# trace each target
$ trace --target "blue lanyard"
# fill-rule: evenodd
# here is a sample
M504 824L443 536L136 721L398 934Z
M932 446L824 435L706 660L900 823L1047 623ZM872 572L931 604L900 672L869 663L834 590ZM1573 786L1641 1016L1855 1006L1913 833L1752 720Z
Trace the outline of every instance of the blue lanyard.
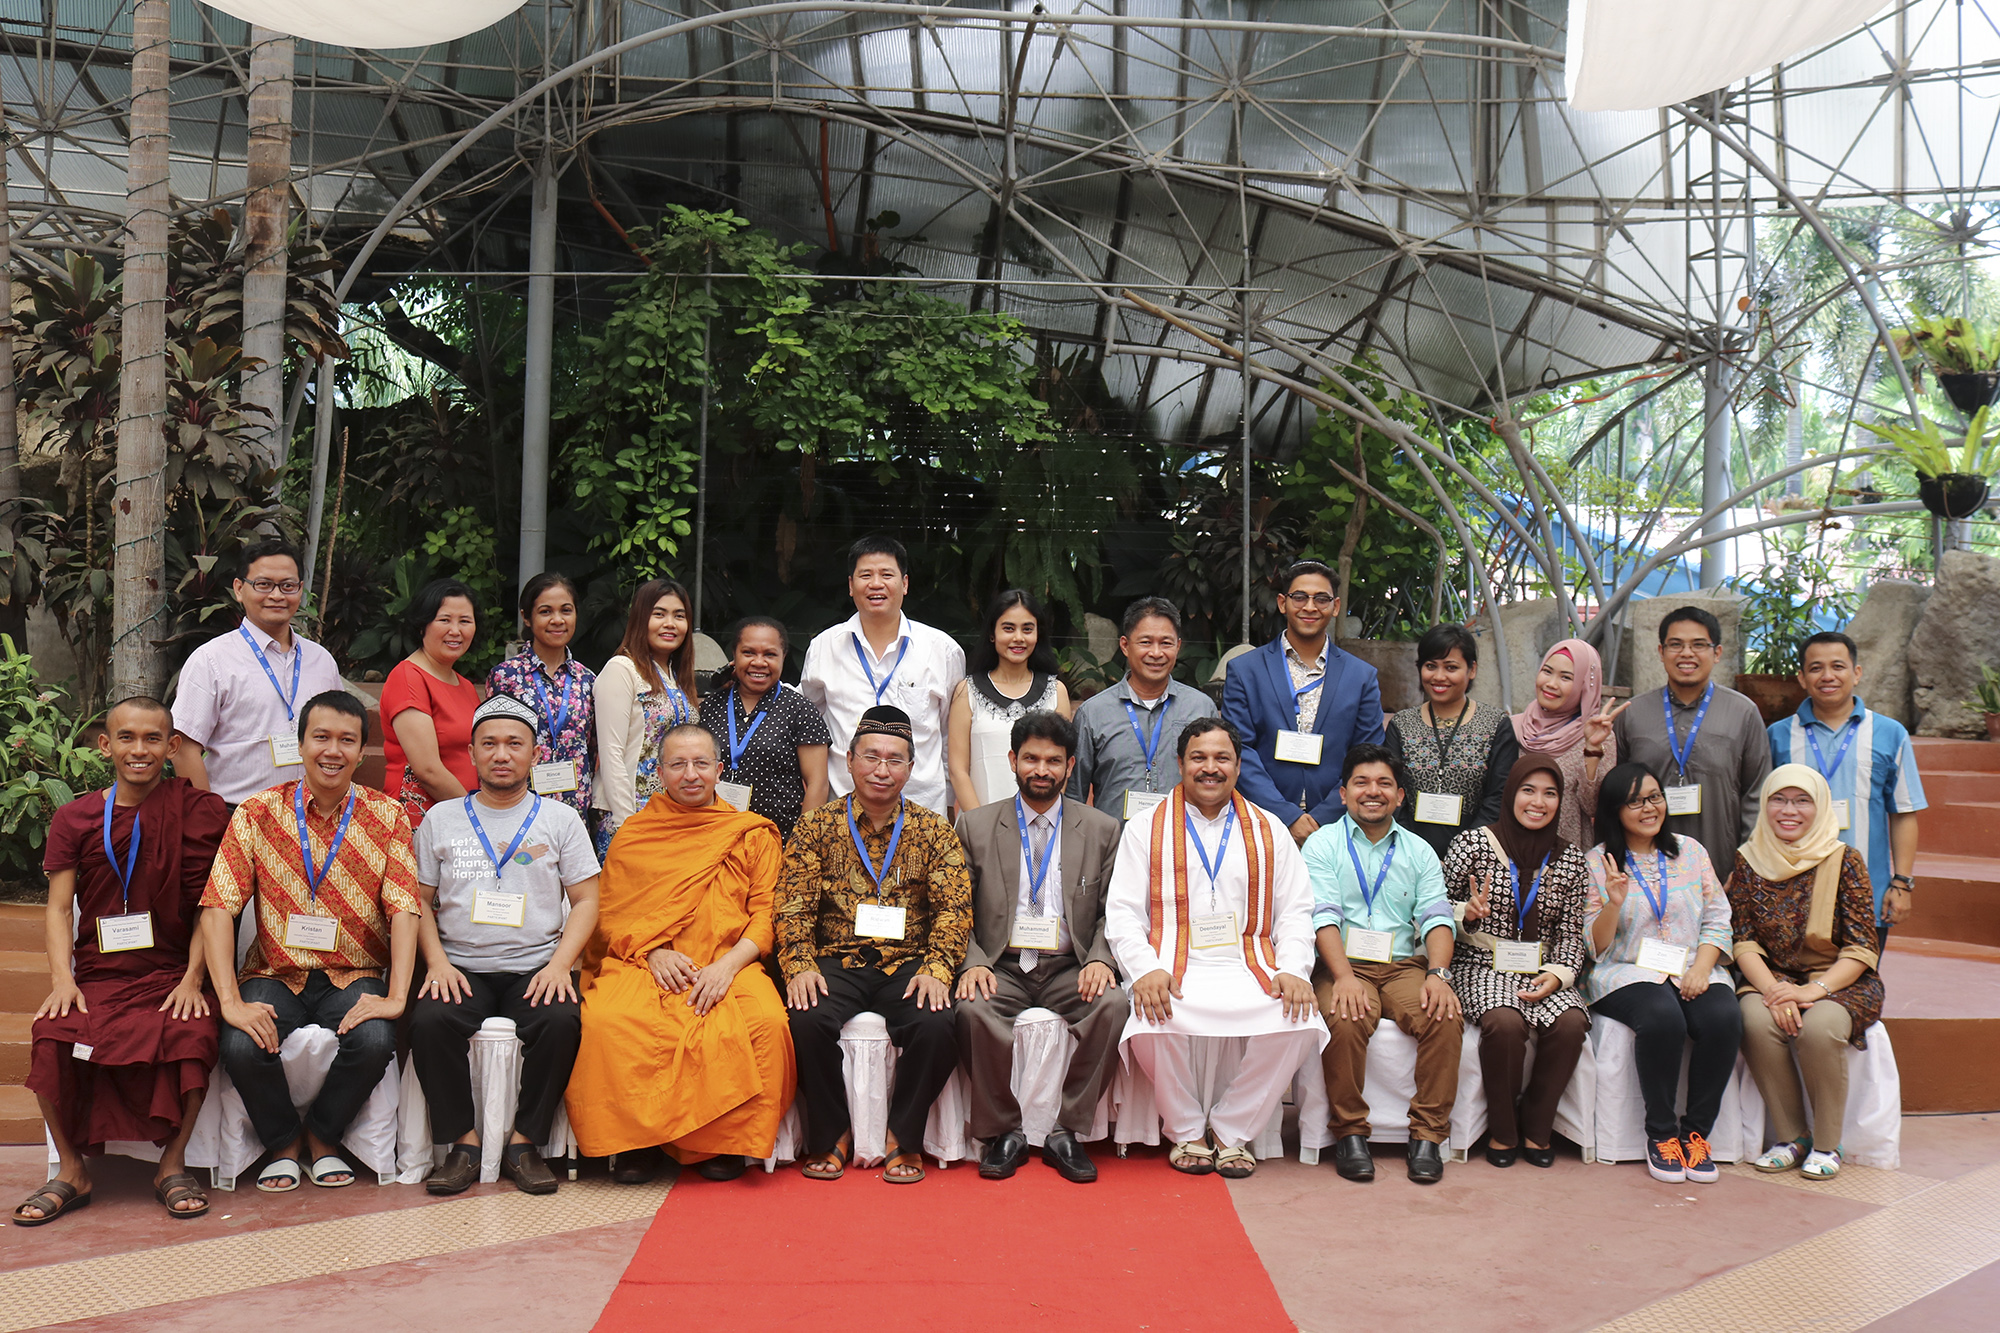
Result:
M882 881L895 857L904 823L906 804L899 798L898 811L879 871L867 852L853 813L853 799L851 795L846 800L846 816L851 838L867 874L875 886L878 899L881 892Z
M315 869L306 817L306 784L301 780L295 789L295 809L299 841L305 875L309 886L309 901L316 905L317 888L331 870L345 837L356 802L356 792L351 786L348 798L335 835L330 844L324 864Z
M125 865L121 871L113 849L112 822L116 790L116 780L105 793L102 835L106 859L120 879L124 901L124 910L129 912L129 899L130 885L134 875L141 842L140 814L136 807Z
M468 794L464 799L465 813L489 860L494 864L496 880L504 875L504 865L512 861L536 819L543 799L540 795L536 795L526 819L522 822L503 855L496 857L492 845L476 813L472 795Z
M568 662L566 658L563 670L563 684L559 706L552 711L544 674L538 659L533 659L531 669L543 716L548 719L552 744L558 739L566 724L570 713L574 678L567 670Z
M1031 850L1024 805L1017 794L1014 799L1024 861L1028 866L1030 877L1030 903L1035 912L1040 913L1040 894L1054 856L1059 834L1059 825L1052 831L1044 850L1039 866L1035 863Z
M729 766L732 773L738 770L747 748L767 714L761 710L755 711L749 727L739 741L738 734L736 702L736 687L732 684L727 701L728 741L729 745ZM773 688L779 692L784 687L780 683Z
M1159 707L1151 712L1153 724L1150 742L1140 727L1138 710L1129 698L1121 699L1144 758L1149 779L1154 772L1156 756L1164 734L1166 714L1171 705L1171 694L1164 696Z
M1658 860L1659 890L1657 897L1646 883L1636 861L1628 851L1626 857L1629 873L1639 884L1654 912L1657 921L1663 921L1667 903L1667 857L1664 851L1655 849Z
M294 709L299 692L303 654L300 646L295 639L292 655L292 690L289 698L285 693L275 672L247 628L239 623L238 630L266 675L286 710L288 720L295 720Z
M1671 687L1663 688L1662 699L1667 744L1678 771L1685 780L1689 777L1688 762L1715 691L1715 683L1711 679L1684 742L1677 743Z
M1539 895L1539 889L1549 861L1545 858L1534 874L1526 898L1522 898L1518 869L1512 861L1507 862L1510 881L1517 908L1517 933L1525 930L1525 923Z
M1296 729L1300 715L1299 701L1306 694L1318 689L1325 684L1326 676L1322 667L1322 674L1304 685L1297 687L1293 690L1294 704L1294 720Z
M880 705L884 693L892 682L894 674L906 656L910 641L907 635L900 639L900 648L895 662L889 665L881 681L877 681L859 636L851 633L850 637L857 657L873 690L875 702Z
M1805 732L1821 775L1830 783L1845 758L1860 728L1861 718L1852 718L1844 727L1841 741L1830 766L1826 761L1816 737L1816 723L1806 725Z
M1211 911L1215 906L1219 872L1226 862L1226 850L1236 819L1235 806L1233 800L1225 818L1223 830L1214 862L1212 864L1197 832L1191 815L1184 810L1184 819L1186 831L1209 878L1211 897Z
M1347 850L1371 923L1373 919L1374 902L1380 891L1392 864L1397 847L1396 834L1393 828L1388 836L1391 840L1390 845L1377 872L1372 889L1367 880L1354 844L1353 826L1350 822L1346 840Z

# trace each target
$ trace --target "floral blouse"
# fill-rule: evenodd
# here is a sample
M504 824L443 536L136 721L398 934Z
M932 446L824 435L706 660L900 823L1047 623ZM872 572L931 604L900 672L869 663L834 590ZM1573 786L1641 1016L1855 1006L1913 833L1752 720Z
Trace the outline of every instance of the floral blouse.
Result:
M1595 955L1582 987L1586 1001L1593 1003L1625 985L1660 982L1661 973L1637 967L1641 941L1649 936L1689 950L1689 960L1701 945L1715 945L1724 961L1732 957L1731 908L1706 852L1695 839L1678 838L1678 855L1666 859L1665 915L1656 915L1646 889L1659 890L1659 854L1651 852L1638 862L1638 875L1625 868L1632 880L1609 948ZM1591 883L1583 922L1587 942L1604 904L1606 850L1601 843L1585 855ZM1711 970L1710 984L1731 985L1727 971L1719 964Z
M1475 876L1489 887L1489 916L1467 927L1462 910L1451 980L1469 1021L1476 1022L1491 1008L1508 1007L1521 1011L1533 1027L1549 1027L1567 1010L1583 1003L1574 987L1587 959L1583 921L1591 881L1582 854L1568 844L1549 860L1536 895L1543 969L1559 978L1563 985L1547 999L1524 1005L1517 993L1535 979L1527 975L1498 972L1494 966L1493 941L1525 939L1507 858L1485 827L1461 832L1449 845L1442 867L1447 894L1456 907L1470 900ZM1527 894L1535 878L1530 870L1524 876L1520 891Z
M556 798L587 817L595 778L594 673L568 654L560 671L550 673L531 648L494 666L487 679L488 696L505 693L533 706L542 717L537 746L536 764L567 761L574 763L578 782L574 791L557 794Z
M1825 971L1826 963L1815 964L1805 947L1814 876L1811 871L1782 882L1771 882L1754 871L1739 850L1730 876L1729 897L1735 923L1736 955L1758 952L1775 975L1796 986ZM1831 995L1831 1001L1848 1010L1852 1021L1850 1044L1865 1049L1865 1033L1881 1016L1885 991L1875 963L1879 960L1880 938L1875 920L1873 894L1862 854L1852 847L1844 849L1833 926L1833 942L1837 958L1853 958L1867 965L1859 980Z
M659 770L660 747L667 731L676 724L697 721L699 715L684 693L670 684L663 690L652 688L629 658L622 653L612 656L595 680L595 714L598 773L591 804L604 813L599 829L613 831L661 789Z

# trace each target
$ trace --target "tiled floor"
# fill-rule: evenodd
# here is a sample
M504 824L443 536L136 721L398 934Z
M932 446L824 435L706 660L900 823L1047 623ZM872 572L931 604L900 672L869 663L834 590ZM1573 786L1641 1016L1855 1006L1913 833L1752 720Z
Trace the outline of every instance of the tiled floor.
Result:
M1902 1172L1850 1168L1827 1186L1730 1168L1715 1186L1660 1186L1635 1165L1597 1167L1565 1155L1551 1171L1454 1164L1442 1185L1424 1190L1403 1180L1398 1150L1380 1153L1380 1179L1366 1187L1340 1182L1330 1167L1275 1160L1232 1188L1239 1214L1291 1315L1306 1333L1344 1329L1613 1330L1624 1333L1727 1327L1951 1333L2000 1327L2000 1116L1906 1118ZM149 1196L147 1166L112 1158L99 1168L97 1203L49 1228L0 1230L0 1333L57 1323L92 1333L213 1333L214 1329L478 1327L484 1333L580 1333L592 1325L665 1193L664 1184L628 1190L588 1176L551 1199L525 1198L500 1183L452 1200L432 1200L416 1187L358 1185L340 1192L214 1194L215 1209L201 1222L171 1223ZM12 1202L42 1178L39 1151L0 1148L0 1202ZM921 1216L922 1188L911 1191L914 1216Z

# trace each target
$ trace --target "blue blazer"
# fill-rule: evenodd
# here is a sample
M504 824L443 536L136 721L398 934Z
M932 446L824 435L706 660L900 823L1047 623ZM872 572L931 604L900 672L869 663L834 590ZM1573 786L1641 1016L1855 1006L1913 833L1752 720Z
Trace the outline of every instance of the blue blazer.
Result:
M1227 668L1220 714L1246 739L1238 787L1245 797L1291 825L1303 810L1323 825L1333 823L1346 813L1339 794L1341 764L1348 749L1357 743L1383 743L1385 735L1378 674L1372 665L1330 643L1327 650L1326 674L1312 731L1324 737L1318 766L1275 760L1276 732L1295 728L1294 697L1284 655L1283 636L1233 660Z

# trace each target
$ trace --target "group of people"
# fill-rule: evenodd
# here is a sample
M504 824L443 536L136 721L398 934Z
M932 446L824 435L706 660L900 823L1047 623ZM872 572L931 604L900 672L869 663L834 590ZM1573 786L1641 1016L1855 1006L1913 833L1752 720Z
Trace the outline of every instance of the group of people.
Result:
M1477 1027L1493 1165L1551 1164L1554 1113L1594 1015L1633 1027L1655 1176L1712 1180L1706 1136L1740 1044L1780 1131L1759 1169L1837 1172L1846 1061L1881 1008L1876 963L1887 928L1908 912L1921 790L1906 733L1862 705L1853 643L1832 633L1805 646L1806 705L1765 733L1750 702L1713 680L1720 630L1699 607L1671 612L1659 631L1668 687L1611 708L1595 650L1569 639L1549 651L1522 714L1473 701L1477 643L1461 625L1437 626L1417 646L1424 702L1384 720L1376 669L1330 640L1341 607L1332 570L1304 560L1281 575L1282 635L1229 662L1220 702L1177 680L1180 614L1161 597L1133 602L1119 629L1126 676L1076 706L1057 677L1040 606L1019 590L995 598L970 663L952 637L906 617L907 555L893 539L868 538L849 551L854 616L811 641L798 686L784 685L785 626L759 617L734 627L725 670L698 689L689 596L670 579L640 587L618 653L594 676L571 655L577 592L560 574L535 577L520 598L528 649L493 668L483 692L455 669L481 628L469 589L434 583L416 601L417 648L383 685L385 790L356 783L369 718L324 651L291 631L302 593L297 552L275 540L246 550L234 585L244 622L188 660L173 704L127 698L104 721L114 783L59 810L48 837L50 997L36 1017L31 1078L61 1164L12 1217L38 1226L90 1201L87 1156L114 1140L159 1143L156 1196L176 1219L208 1210L184 1152L215 1066L225 1069L263 1146L257 1188L343 1187L356 1177L340 1141L402 1044L422 1086L442 1159L427 1188L456 1194L477 1179L481 1150L466 1050L486 1019L509 1018L524 1048L520 1091L500 1169L525 1192L558 1188L540 1150L565 1104L579 1150L639 1183L672 1159L720 1181L771 1155L787 1108L801 1111L804 1174L837 1180L856 1156L839 1042L856 1014L878 1014L897 1050L883 1179L921 1181L923 1124L954 1069L964 1071L982 1177L1011 1177L1031 1153L1011 1079L1014 1020L1030 1007L1054 1011L1076 1037L1042 1159L1070 1181L1097 1176L1083 1141L1121 1060L1150 1079L1174 1169L1238 1177L1301 1064L1320 1057L1341 1177L1373 1179L1365 1079L1368 1039L1385 1016L1417 1040L1408 1176L1438 1181L1465 1031ZM339 1049L312 1103L295 1108L280 1059L287 1036L310 1024L334 1031ZM1682 1047L1695 1041L1684 1112L1674 1102Z

